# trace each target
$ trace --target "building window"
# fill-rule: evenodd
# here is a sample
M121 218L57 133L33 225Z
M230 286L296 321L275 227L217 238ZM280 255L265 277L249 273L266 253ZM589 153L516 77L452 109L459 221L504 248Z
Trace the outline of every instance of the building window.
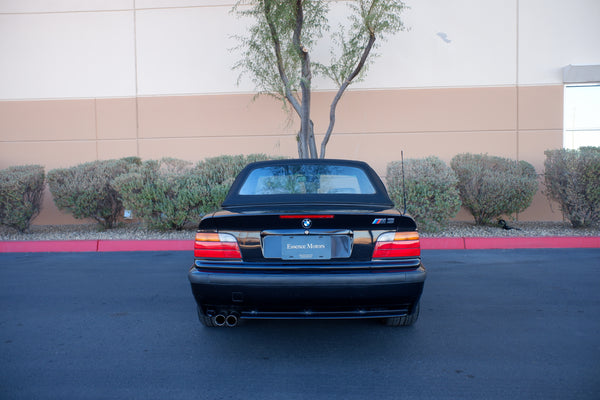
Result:
M576 149L585 146L600 146L600 83L593 83L589 84L569 84L565 86L564 99L564 127L563 144L565 148L572 149Z

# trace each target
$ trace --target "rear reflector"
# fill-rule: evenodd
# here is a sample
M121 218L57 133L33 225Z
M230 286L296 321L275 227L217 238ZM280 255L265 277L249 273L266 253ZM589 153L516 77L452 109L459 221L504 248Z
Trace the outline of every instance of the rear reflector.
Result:
M236 239L233 235L221 233L199 233L196 234L194 248L194 255L196 258L219 259L241 259L241 253Z
M388 232L379 236L376 243L372 258L375 259L409 257L416 257L420 256L420 242L418 232Z

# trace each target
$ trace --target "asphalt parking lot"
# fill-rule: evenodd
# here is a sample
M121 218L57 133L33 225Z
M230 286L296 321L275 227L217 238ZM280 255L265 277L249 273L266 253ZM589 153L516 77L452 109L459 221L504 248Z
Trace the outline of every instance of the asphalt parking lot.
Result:
M424 251L423 258L429 273L422 301L421 318L413 328L389 328L368 320L332 321L250 321L235 329L210 329L200 326L186 276L192 252L64 253L24 253L0 254L0 399L434 399L598 399L600 391L600 249L515 250L490 250Z

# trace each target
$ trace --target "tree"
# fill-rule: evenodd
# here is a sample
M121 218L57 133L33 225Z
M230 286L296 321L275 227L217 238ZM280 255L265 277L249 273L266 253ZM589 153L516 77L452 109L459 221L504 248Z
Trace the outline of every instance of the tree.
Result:
M300 119L300 131L297 135L299 158L325 158L326 148L334 128L336 109L339 101L349 85L362 79L377 46L376 40L382 41L388 36L404 29L400 15L407 6L400 0L363 0L347 1L348 11L348 21L329 36L331 61L327 64L311 60L310 52L331 28L328 23L329 0L238 0L233 10L238 16L250 18L254 20L247 35L237 37L242 57L233 67L241 70L241 76L247 74L258 89L260 94L269 94L283 101L286 106L290 106ZM329 124L318 155L310 111L313 73L331 79L338 89L331 103Z

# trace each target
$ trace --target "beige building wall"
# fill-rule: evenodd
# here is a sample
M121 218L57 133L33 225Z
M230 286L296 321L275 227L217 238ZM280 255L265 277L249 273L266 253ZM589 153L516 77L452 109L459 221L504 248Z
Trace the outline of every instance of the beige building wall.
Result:
M233 95L171 96L115 99L67 100L0 101L0 129L6 134L0 149L1 167L33 163L42 164L48 169L71 166L86 161L137 155L144 159L155 159L167 156L194 161L222 154L261 153L295 157L297 122L286 118L279 103L265 97L253 102L251 95ZM347 93L339 107L336 129L328 147L327 157L366 160L384 177L387 163L400 159L401 150L408 159L436 155L448 163L455 154L464 152L485 153L529 161L542 171L545 149L562 147L562 86L540 86L523 88L467 88L352 91ZM322 140L327 121L326 107L333 94L329 92L318 92L314 97L317 140ZM531 208L521 215L520 219L553 220L561 217L551 211L545 198L539 195ZM75 222L56 210L47 194L43 212L34 223L43 224ZM468 220L468 214L464 213L459 216Z
M265 96L253 101L254 87L246 79L237 84L237 73L230 68L238 56L232 35L243 33L248 21L238 20L229 13L233 0L100 0L74 1L0 0L0 153L0 167L36 163L48 169L71 166L86 161L135 155L148 159L168 156L197 161L209 156L257 152L295 157L297 121L283 112L281 104ZM563 119L562 67L571 64L600 64L595 38L600 37L600 2L593 0L461 0L455 3L441 0L409 0L405 20L411 31L403 32L383 44L366 80L354 86L339 103L335 132L328 147L328 157L366 160L383 176L388 162L398 160L402 149L408 159L436 155L446 161L461 152L485 153L529 161L542 173L545 149L562 147ZM325 132L333 86L328 82L316 80L312 111L319 142ZM539 192L532 206L519 216L520 220L561 220L561 216ZM42 212L34 224L72 223L79 222L57 211L48 192ZM331 21L343 20L345 1L332 1ZM325 45L314 48L314 59L329 53ZM469 219L468 213L460 212L460 219Z

